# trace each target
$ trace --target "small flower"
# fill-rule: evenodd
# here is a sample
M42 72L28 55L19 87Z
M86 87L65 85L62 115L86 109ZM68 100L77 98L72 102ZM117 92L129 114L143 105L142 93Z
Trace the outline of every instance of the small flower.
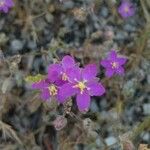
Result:
M88 109L90 105L90 96L100 96L105 93L105 89L100 82L99 84L97 80L96 81L97 70L96 65L92 64L89 64L91 65L88 65L84 68L80 68L76 67L68 69L66 73L68 77L68 83L65 84L60 87L59 94L59 101L62 103L64 103L67 99L68 98L74 95L76 95L76 97L77 105L80 111L84 111Z
M108 77L110 77L114 75L115 74L123 75L124 73L124 68L121 66L126 63L127 59L122 57L118 57L116 52L115 52L113 49L110 53L108 58L101 61L101 65L106 69L105 75Z
M11 0L0 0L0 11L4 11L2 12L7 13L9 9L10 8L14 6L14 2Z
M56 77L58 79L59 77L61 81L62 79L62 82L66 82L68 79L66 72L69 68L75 67L75 64L76 66L74 59L70 56L68 55L64 57L63 58L60 64L55 64L51 65L48 69L49 75L48 73L49 78L53 78L55 81Z
M59 77L60 75L60 71L59 73L61 66L58 64L51 64L50 66L49 64L48 74L46 78L46 79L41 80L32 84L32 88L34 89L38 89L41 90L42 94L41 92L41 98L45 100L47 100L51 97L53 96L57 97L58 93L58 88L62 83Z
M39 89L41 92L41 97L43 100L47 100L51 97L53 96L57 96L58 92L58 87L55 82L51 82L48 78L44 80L42 80L40 81L32 84L32 88L35 89Z
M132 3L126 0L123 0L121 4L118 9L119 14L124 18L127 18L134 15L135 13L135 8Z
M75 66L75 62L73 58L70 56L65 56L62 60L62 62L57 64L53 64L49 65L48 70L48 74L46 79L42 80L39 81L32 84L32 88L34 89L38 89L41 90L42 94L41 92L41 98L45 100L49 99L52 96L54 96L58 98L59 87L63 85L63 84L67 82L68 78L66 74L66 71L70 68L74 67Z

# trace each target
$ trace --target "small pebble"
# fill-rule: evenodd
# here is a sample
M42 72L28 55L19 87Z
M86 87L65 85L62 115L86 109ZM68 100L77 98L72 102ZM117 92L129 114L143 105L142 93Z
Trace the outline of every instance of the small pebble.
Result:
M48 13L48 15L47 13L45 17L47 22L49 23L53 23L54 18L52 14Z
M148 142L150 139L150 133L146 132L147 133L143 133L142 138L144 141Z
M31 41L28 41L27 47L32 50L36 49L37 47L37 46L36 42L29 40Z
M24 45L23 41L19 40L20 39L16 39L12 41L11 40L11 45L10 49L14 51L14 52L19 51L21 51Z
M118 31L115 37L116 40L124 40L128 37L128 33L123 31Z
M66 1L62 4L64 5L62 6L64 10L71 9L74 7L74 3L71 1Z
M108 146L115 144L117 141L117 139L113 136L111 136L107 138L106 137L105 141Z
M90 108L92 112L98 112L99 110L98 106L94 100L90 102L92 103L91 104Z
M109 12L107 8L106 7L102 7L100 13L101 16L105 18L108 16Z
M136 29L133 25L129 24L125 24L127 25L124 25L123 29L124 27L124 31L125 30L128 32L135 32L136 30Z
M150 115L150 103L146 103L148 104L143 104L143 110L145 115Z

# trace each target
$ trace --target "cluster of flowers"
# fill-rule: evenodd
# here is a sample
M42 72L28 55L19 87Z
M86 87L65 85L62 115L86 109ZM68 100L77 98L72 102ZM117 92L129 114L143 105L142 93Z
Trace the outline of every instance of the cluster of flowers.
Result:
M68 56L63 57L62 61L59 63L49 65L48 70L48 74L45 79L39 81L32 84L32 88L41 90L41 98L45 100L47 100L54 96L58 101L59 103L63 103L73 96L76 96L76 100L78 108L80 111L84 111L89 109L90 103L90 96L100 96L104 94L105 93L105 89L103 85L99 82L97 77L96 76L98 72L96 64L91 64L87 65L83 68L79 67L75 62L75 61L72 56L66 55ZM123 57L119 57L116 52L112 50L106 59L102 60L100 63L105 69L106 67L106 71L105 73L107 77L111 77L115 74L119 74L120 75L124 74L124 69L122 66L126 61L127 59Z

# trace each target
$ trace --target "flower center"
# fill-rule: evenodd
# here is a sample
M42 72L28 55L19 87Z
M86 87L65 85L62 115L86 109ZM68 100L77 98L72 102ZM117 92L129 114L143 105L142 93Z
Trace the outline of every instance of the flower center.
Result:
M65 72L64 74L63 72L62 76L62 80L65 81L68 79L68 78Z
M127 8L126 6L124 9L125 12L128 12L129 10L128 6Z
M119 68L118 67L118 63L116 62L112 62L111 64L113 69Z
M55 96L57 93L57 89L55 85L52 85L48 87L50 94L50 95Z
M3 6L4 5L4 1L2 1L4 0L0 1L0 6Z
M81 95L86 87L85 83L80 81L81 82L77 82L79 83L74 86L75 88L79 88L81 93Z

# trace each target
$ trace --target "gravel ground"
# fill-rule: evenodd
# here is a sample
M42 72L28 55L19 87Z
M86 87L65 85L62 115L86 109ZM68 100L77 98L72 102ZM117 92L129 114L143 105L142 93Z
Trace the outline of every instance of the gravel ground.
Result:
M150 144L150 76L150 25L150 16L149 12L150 6L149 1L132 0L136 8L136 12L134 16L124 19L118 14L117 9L121 0L26 0L15 0L15 5L7 14L3 13L0 14L0 104L0 149L3 150L124 150L131 150L138 149L140 144ZM28 75L46 74L48 65L61 59L67 54L74 56L77 61L83 65L93 62L99 65L99 61L106 56L110 49L117 49L121 55L125 55L128 59L126 66L126 72L123 77L115 76L109 80L104 77L104 69L100 67L100 71L99 75L107 91L105 95L101 97L93 97L89 111L86 114L78 112L74 103L71 112L65 115L61 120L65 122L64 128L60 130L56 128L53 121L64 113L65 108L61 106L57 106L55 102L44 102L40 99L39 94L31 89L31 85L24 80ZM68 103L65 107L68 108Z

